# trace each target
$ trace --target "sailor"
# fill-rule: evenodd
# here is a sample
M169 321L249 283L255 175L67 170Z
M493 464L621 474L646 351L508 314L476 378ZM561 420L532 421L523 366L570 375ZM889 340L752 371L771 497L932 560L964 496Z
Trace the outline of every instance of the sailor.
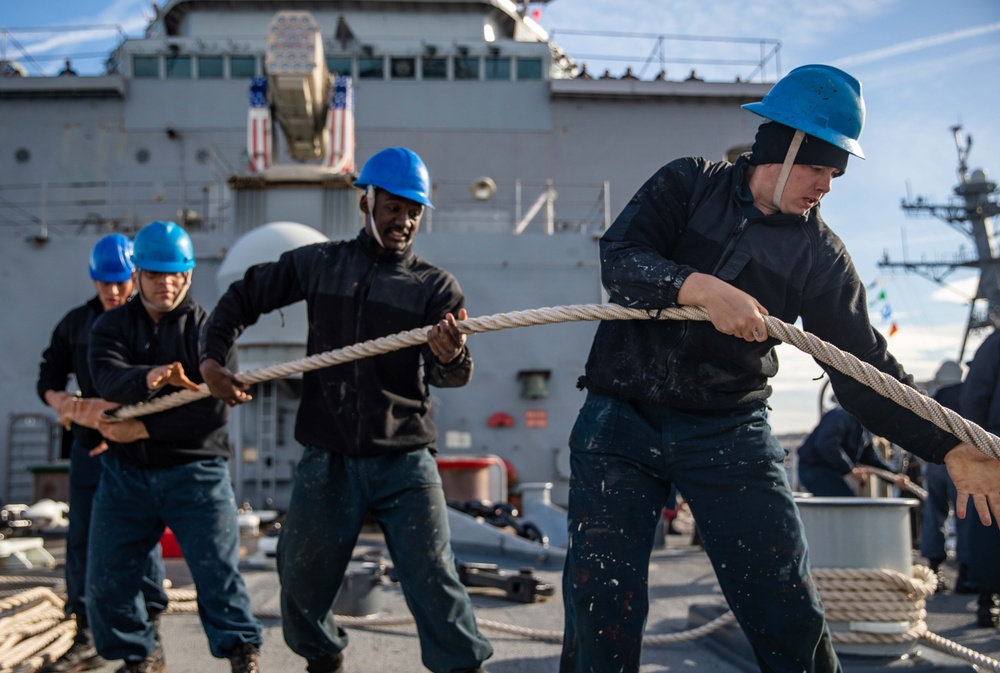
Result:
M644 320L604 321L598 327L581 385L589 392L570 436L571 464L568 510L569 542L564 577L565 626L561 672L638 671L647 610L648 563L658 519L672 485L685 494L723 592L763 671L827 673L841 670L808 563L805 538L784 467L785 452L772 435L767 420L768 378L777 373L776 340L768 336L764 315L794 323L801 316L805 329L906 384L913 383L869 322L864 288L842 243L820 216L819 203L846 168L849 155L863 157L859 142L865 110L859 82L841 70L822 64L794 68L761 101L743 106L770 121L760 125L750 154L730 162L682 157L659 169L636 193L600 241L602 279L614 304L652 310L681 305L705 308L711 321ZM984 525L1000 512L1000 463L851 378L825 366L840 403L873 432L932 462L945 462L958 489L958 516L965 516L970 493Z
M958 543L965 549L964 559L967 565L967 583L978 588L977 625L984 628L1000 628L1000 529L966 525L958 530ZM965 381L960 391L959 404L964 417L996 435L1000 430L1000 331L995 330L982 342L970 364Z
M356 239L305 246L285 253L275 262L252 267L220 299L203 333L201 372L214 396L233 405L249 400L246 383L236 377L225 359L237 336L263 314L305 299L309 318L308 353L313 354L432 324L426 344L303 374L295 437L306 449L297 466L293 491L277 549L284 637L291 649L308 660L309 673L341 673L348 638L331 611L366 517L374 517L382 530L408 605L415 617L424 667L438 673L475 672L492 653L492 646L478 631L470 599L457 574L451 546L446 504L434 456L435 432L428 386L458 387L470 382L474 363L456 321L466 318L463 294L454 276L413 254L413 243L426 208L431 208L429 172L419 156L405 148L385 148L365 162L355 185L362 190L359 205L366 224Z
M866 483L870 472L864 465L892 473L896 472L879 454L874 445L872 434L862 426L855 416L838 405L824 414L819 423L797 450L799 483L809 492L819 497L850 497L858 495L858 487ZM894 483L901 488L905 488L910 480L904 475L896 474Z
M166 669L163 649L147 620L144 607L138 599L144 559L169 527L175 535L197 589L199 613L212 656L229 659L233 673L257 673L262 628L251 612L250 598L238 569L239 539L236 504L227 462L231 452L227 431L228 407L223 403L208 397L176 408L124 420L100 420L97 426L109 443L103 474L95 496L87 574L88 612L97 650L104 658L125 660L118 673L159 673ZM195 259L191 237L176 223L155 221L141 229L135 238L134 261L138 271L138 298L101 316L93 325L88 359L96 388L104 399L123 405L139 404L181 389L197 390L197 372L199 330L209 314L189 296ZM219 356L234 367L235 348Z
M96 296L67 313L54 328L49 346L42 355L37 386L38 395L58 414L61 424L72 431L70 455L68 528L65 567L66 594L65 613L75 619L77 631L72 645L60 658L44 667L42 673L63 673L90 670L103 666L105 662L94 647L87 619L85 585L87 553L92 502L101 474L102 454L108 446L97 429L97 421L102 412L118 406L98 398L86 360L92 323L103 313L122 305L132 297L135 285L135 268L132 262L132 242L125 235L114 233L101 238L92 249L89 264L89 273L97 292ZM164 571L159 546L148 553L142 589L148 615L155 628L157 616L167 607L168 598L163 588ZM75 379L79 394L66 392L71 374Z

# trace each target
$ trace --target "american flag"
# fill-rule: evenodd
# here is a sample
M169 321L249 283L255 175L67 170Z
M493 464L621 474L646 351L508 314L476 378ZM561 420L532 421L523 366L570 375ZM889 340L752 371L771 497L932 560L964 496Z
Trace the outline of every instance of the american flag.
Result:
M251 81L249 96L249 108L247 146L247 152L249 160L249 170L253 172L260 172L270 166L273 152L273 125L270 108L267 101L267 78L262 76L254 76Z
M327 129L330 141L328 145L324 165L336 173L345 173L354 172L356 168L355 161L354 106L352 83L351 77L346 76L337 76L327 118Z

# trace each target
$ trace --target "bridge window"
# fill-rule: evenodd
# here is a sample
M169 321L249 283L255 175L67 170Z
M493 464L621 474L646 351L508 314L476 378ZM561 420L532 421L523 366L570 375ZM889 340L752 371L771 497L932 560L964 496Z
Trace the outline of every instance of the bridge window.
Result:
M496 58L492 57L485 59L484 63L485 69L485 78L488 80L511 80L511 63L509 58Z
M383 58L380 56L363 56L358 59L359 79L384 79L384 69Z
M447 59L439 57L426 57L422 59L422 77L426 80L442 80L447 79Z
M232 56L230 59L230 77L233 79L247 79L251 78L257 74L256 69L256 58L253 56Z
M198 77L201 79L219 79L224 77L224 59L220 56L199 56L198 61Z
M542 79L542 60L539 58L517 58L517 80L538 80Z
M327 56L326 59L327 68L330 73L335 75L350 76L352 71L351 67L352 65L351 57L347 56Z
M155 79L159 77L159 57L155 56L143 56L135 55L132 60L132 74L134 78L151 78Z
M410 57L395 57L390 59L391 79L415 79L416 74L415 59Z
M190 79L192 76L192 58L189 56L167 56L165 62L166 68L165 72L168 79Z
M479 59L476 57L454 57L454 78L458 80L479 79Z

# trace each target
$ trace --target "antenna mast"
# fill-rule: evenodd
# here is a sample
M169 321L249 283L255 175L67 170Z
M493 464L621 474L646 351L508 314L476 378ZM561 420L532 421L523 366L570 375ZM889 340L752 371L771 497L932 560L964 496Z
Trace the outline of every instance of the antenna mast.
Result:
M979 169L969 172L967 161L972 142L971 134L962 141L962 125L951 126L958 153L958 183L953 190L955 196L945 204L931 204L919 195L915 199L905 198L900 205L906 214L915 217L936 217L969 238L974 244L975 253L972 257L958 252L951 261L930 262L891 262L886 252L878 264L880 268L902 269L915 273L942 285L944 279L958 268L978 267L980 273L977 291L970 304L970 311L957 362L962 362L970 335L983 329L1000 327L1000 266L992 223L992 217L1000 213L1000 195L996 192L997 183L989 181L986 170Z

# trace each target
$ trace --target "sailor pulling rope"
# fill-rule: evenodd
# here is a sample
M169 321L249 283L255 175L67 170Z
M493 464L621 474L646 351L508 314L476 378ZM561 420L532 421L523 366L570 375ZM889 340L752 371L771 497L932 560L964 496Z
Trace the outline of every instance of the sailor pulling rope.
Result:
M791 345L860 382L977 448L992 459L1000 460L1000 439L925 395L825 341L771 316L763 316L769 336ZM708 314L701 308L682 307L651 311L623 307L613 304L587 304L550 307L497 314L459 321L459 330L465 334L476 334L519 327L577 321L645 319L664 320L709 320ZM271 380L365 358L424 343L432 327L428 326L375 339L295 360L240 373L238 377L250 384ZM210 396L207 386L200 384L197 390L184 390L143 403L122 407L108 414L108 418L121 420L138 417L177 407ZM996 504L1000 505L1000 493Z
M769 336L790 344L859 381L976 447L991 459L1000 460L1000 439L918 392L826 342L772 317L764 316ZM584 320L652 319L657 320L708 320L707 313L701 309L685 307L654 311L624 308L613 304L599 305L592 304L541 308L466 319L459 322L460 330L467 335L525 326ZM360 343L286 363L282 363L241 373L240 377L248 383L255 383L335 365L424 343L431 326ZM142 416L177 407L210 395L203 383L197 390L185 390L158 398L150 402L121 408L109 414L109 419L121 420ZM1000 671L1000 663L929 632L922 620L917 620L908 635L942 651L949 652L983 666L992 671ZM649 645L682 642L703 636L733 621L730 613L726 613L708 624L690 631L646 638ZM532 630L479 619L481 627L541 640L559 640L561 633ZM920 601L933 590L933 583L918 567L915 571L915 591L911 585L907 592ZM339 617L343 623L355 626L383 626L401 623L396 619ZM49 653L68 647L68 636L54 631L44 639L52 645L42 647ZM821 588L826 574L832 573L840 578L845 571L816 569ZM7 616L13 622L14 604L0 606L9 610ZM872 573L862 570L853 572L862 580ZM34 649L34 664L39 662L39 649ZM28 647L21 661L31 660ZM170 611L187 611L181 606L176 606ZM22 653L8 652L10 656Z

